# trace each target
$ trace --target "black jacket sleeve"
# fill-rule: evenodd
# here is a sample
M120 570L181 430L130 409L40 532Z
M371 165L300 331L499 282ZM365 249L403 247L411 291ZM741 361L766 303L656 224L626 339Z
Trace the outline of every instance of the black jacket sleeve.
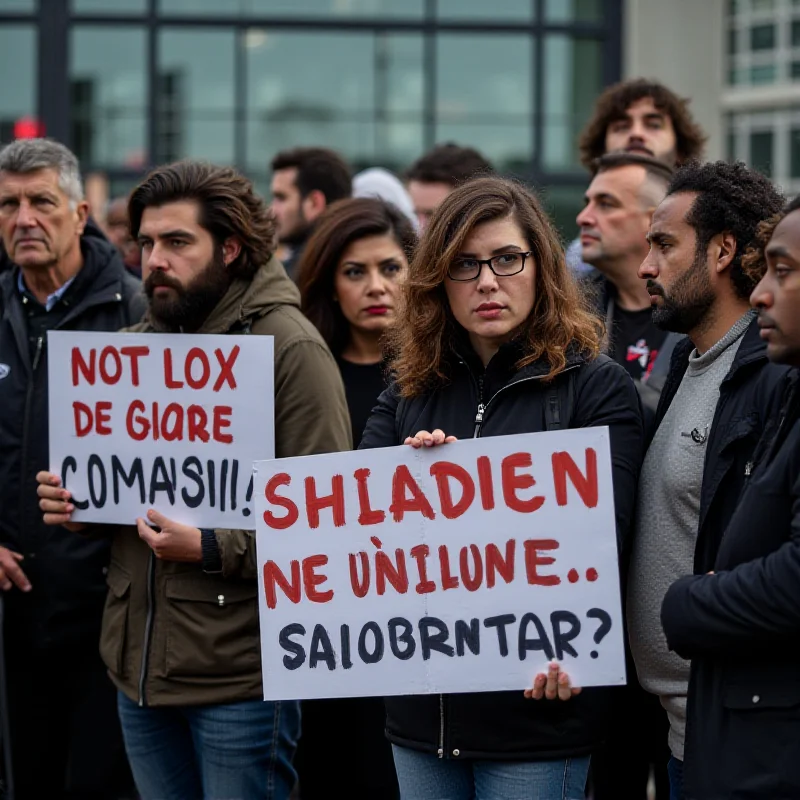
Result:
M360 443L358 449L369 449L396 446L402 444L399 439L396 417L400 399L396 385L392 384L382 392L369 418Z
M800 478L793 488L792 522L789 541L770 554L718 574L689 576L679 580L669 588L662 605L661 619L669 647L685 658L724 653L759 644L776 644L782 640L795 644L800 633L800 602L797 597L800 584Z
M618 548L623 563L627 555L635 512L637 482L643 458L644 436L643 418L638 394L630 375L618 364L609 359L590 371L586 380L578 388L575 411L571 427L609 426Z

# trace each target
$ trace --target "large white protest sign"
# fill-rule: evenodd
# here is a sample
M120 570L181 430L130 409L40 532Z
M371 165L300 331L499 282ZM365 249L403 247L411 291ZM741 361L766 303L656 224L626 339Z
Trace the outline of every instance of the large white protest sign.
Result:
M151 507L180 522L208 528L255 528L252 510L252 465L255 460L274 457L273 338L254 336L48 332L50 468L73 494L75 521L131 524Z
M607 427L469 440L432 448L398 447L256 463L254 495L259 572L262 658L265 699L287 699L523 689L554 657L580 686L622 684L625 676L611 464Z

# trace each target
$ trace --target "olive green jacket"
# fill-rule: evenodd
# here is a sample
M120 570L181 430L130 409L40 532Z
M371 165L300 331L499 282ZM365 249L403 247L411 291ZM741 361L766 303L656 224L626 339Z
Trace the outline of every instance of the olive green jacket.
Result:
M205 574L201 565L157 560L134 527L116 526L108 575L109 588L101 637L101 654L117 687L135 702L149 706L227 703L262 697L262 689L254 532L241 530L215 530L222 563L222 574ZM249 281L235 281L202 327L199 333L272 335L274 339L275 377L275 438L277 458L351 450L351 428L342 382L335 360L315 328L299 311L299 292L275 257ZM147 315L131 332L158 332L158 328Z

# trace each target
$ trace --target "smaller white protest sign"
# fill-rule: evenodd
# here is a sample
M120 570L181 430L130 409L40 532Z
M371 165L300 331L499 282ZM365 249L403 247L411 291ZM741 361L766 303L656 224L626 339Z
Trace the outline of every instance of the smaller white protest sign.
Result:
M264 693L267 700L525 689L552 658L558 659L577 686L612 685L626 682L609 438L607 427L462 441L434 448L397 447L256 463L254 498L260 583L260 613Z
M172 519L199 527L252 529L252 462L274 455L273 337L251 336L48 332L50 470L61 476L64 485L72 492L76 522L131 524L153 507Z

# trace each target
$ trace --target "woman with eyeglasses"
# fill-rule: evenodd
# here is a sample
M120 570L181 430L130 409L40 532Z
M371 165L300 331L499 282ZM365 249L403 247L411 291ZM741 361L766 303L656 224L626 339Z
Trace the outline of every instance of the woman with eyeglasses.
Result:
M358 445L369 415L386 385L381 343L382 336L395 319L400 287L417 240L411 221L394 206L376 198L345 199L332 205L319 219L300 259L298 274L302 310L317 327L337 360L343 379L351 419L354 446ZM399 795L390 746L385 737L385 711L382 698L351 698L302 702L302 733L295 761L298 772L302 800L332 797L333 788L352 800L391 800Z
M457 439L594 426L610 427L618 547L622 553L633 515L636 484L643 448L643 426L636 390L625 370L599 352L603 324L588 311L567 268L559 239L533 194L515 182L493 177L474 180L454 190L436 210L416 252L403 287L397 322L389 335L393 384L382 396L365 429L361 449L404 444L417 448L443 446ZM532 685L526 691L386 697L387 727L403 798L462 800L583 799L591 750L601 740L609 690L572 688L569 677L552 663L547 674L531 675Z

